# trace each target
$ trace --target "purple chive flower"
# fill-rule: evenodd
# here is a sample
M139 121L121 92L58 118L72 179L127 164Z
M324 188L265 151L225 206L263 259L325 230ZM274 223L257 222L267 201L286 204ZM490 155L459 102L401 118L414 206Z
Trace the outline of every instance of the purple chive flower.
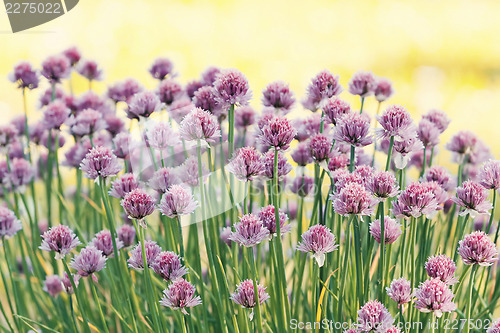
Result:
M91 109L86 109L78 113L71 125L70 130L71 134L80 137L87 135L92 135L97 132L103 129L106 129L108 125L106 121L103 117L101 112Z
M416 128L410 114L404 106L398 105L389 105L381 116L377 115L376 118L382 127L376 129L377 137L384 139L389 139L394 136L395 141L403 141L416 137Z
M346 183L336 194L332 195L334 209L336 213L346 216L351 214L358 215L370 215L373 213L376 202L370 193L366 190L364 186L357 183Z
M179 134L175 132L167 122L155 122L153 125L147 128L146 133L149 145L155 149L163 150L169 147L176 145L180 141Z
M414 182L401 192L396 201L393 201L393 206L392 211L396 218L407 218L412 217L417 218L424 214L431 218L438 210L438 202L436 199L434 194L429 187L422 183Z
M154 172L151 178L149 179L148 184L151 188L159 193L165 193L172 185L179 184L180 180L172 168L167 168L163 167Z
M455 262L446 255L442 254L430 257L429 257L425 264L425 268L429 277L439 279L448 285L452 285L459 282L457 278L453 276L457 268Z
M291 154L292 160L300 166L305 166L313 162L314 161L311 154L311 151L309 150L308 143L304 142L300 142L296 147Z
M233 174L238 179L242 181L252 181L254 177L259 175L262 173L264 166L262 157L260 153L253 147L243 147L236 151L234 156L226 167L226 170Z
M128 247L132 245L135 241L136 231L134 227L130 225L124 224L116 230L117 232L118 239L123 243L124 247Z
M197 90L194 94L193 100L193 104L197 107L202 109L208 111L218 117L222 115L226 110L222 110L216 98L217 94L216 90L211 86L203 86Z
M324 117L327 123L333 124L335 126L340 119L345 115L351 112L351 108L349 103L339 98L334 96L326 100L322 108Z
M104 118L105 124L106 122L105 128L107 132L108 132L114 137L125 130L125 124L123 120L115 115L106 115Z
M396 220L389 217L390 216L385 216L384 219L385 240L385 244L389 244L395 242L402 232L401 230L401 226ZM380 219L378 219L373 221L370 225L370 230L369 228L370 233L378 243L381 243L381 223Z
M312 135L320 133L321 125L321 120L322 118L320 114L314 114L304 119L295 119L293 122L293 127L297 130L296 139L300 142L307 140ZM268 123L270 119L263 119L264 125Z
M252 214L247 214L240 217L239 221L234 225L235 231L231 233L228 239L233 241L237 243L242 246L248 247L252 247L260 243L265 239L269 237L269 230L265 227L263 222L256 216Z
M381 77L380 77L376 79L374 90L375 99L380 103L388 99L393 95L394 91L392 85L392 84L388 79Z
M130 151L134 143L130 133L126 132L122 132L118 134L117 134L113 140L113 145L114 147L113 152L116 156L117 157L121 159L128 159Z
M364 71L357 71L353 76L349 82L349 92L353 95L358 95L363 98L372 95L376 86L376 79L372 72Z
M429 279L420 284L420 287L415 292L415 307L425 313L433 313L437 318L441 317L443 313L451 312L455 310L456 306L453 301L454 295L447 285L439 279Z
M422 177L424 181L435 182L439 184L444 190L449 191L454 188L455 184L452 176L447 169L441 166L433 166L428 168Z
M261 284L257 284L257 289L258 297L256 297L255 292L253 280L248 279L243 281L237 286L235 291L230 297L230 299L243 308L247 308L252 309L252 313L250 315L250 320L254 319L253 318L253 309L257 304L257 300L261 306L265 301L269 299L269 295L266 291L266 287Z
M393 148L393 158L394 164L397 169L402 169L406 167L410 159L411 159L417 154L424 149L422 142L417 138L412 138L402 141L395 141ZM429 150L426 151L430 154L432 152Z
M426 119L422 119L418 125L417 131L417 135L421 142L423 143L424 147L432 148L439 144L439 136L441 133L437 127L430 121Z
M185 89L186 93L189 98L189 99L193 99L196 92L196 91L205 86L201 81L196 80L192 80L186 84Z
M114 257L114 250L112 240L111 232L108 230L102 230L96 234L94 238L91 240L90 244L97 248L98 250L102 251L102 254L106 257ZM117 251L124 247L123 241L116 239L116 243Z
M128 107L126 110L127 116L131 119L138 119L141 117L147 118L154 112L161 110L162 104L159 98L154 92L150 91L144 91L136 94L132 97L128 103Z
M274 179L274 157L275 153L271 149L265 154L263 156L263 166L264 166L262 174L269 179ZM288 162L286 158L282 152L278 152L278 178L280 179L287 175L292 169L292 166Z
M478 140L479 140L475 134L469 131L460 131L454 135L451 139L446 146L446 149L459 155L460 161L466 154L471 154L477 144Z
M457 190L456 197L451 199L462 209L459 215L464 216L468 214L473 218L480 214L490 214L489 211L493 206L489 200L487 200L488 195L488 191L480 184L471 180L463 182L462 186L458 187Z
M459 241L458 253L462 258L463 262L467 265L472 265L477 264L481 266L492 266L498 259L498 252L494 243L483 231L476 231L465 236L463 240Z
M68 226L62 225L57 225L44 232L42 236L43 241L39 249L50 252L55 251L56 253L55 258L56 260L63 259L70 251L76 247L81 244L78 238Z
M70 279L67 274L65 271L61 280L62 285L66 293L70 295L74 293L74 289ZM71 280L72 278L76 288L79 284L80 275L75 275L71 274Z
M68 77L71 69L71 65L68 59L63 55L56 55L48 57L42 64L41 74L52 84L58 83L64 78Z
M237 129L246 130L247 128L255 123L255 110L250 106L245 106L238 108L235 112L235 126Z
M308 147L310 151L312 157L317 164L323 162L329 158L332 145L332 139L323 134L316 134L309 139L308 143Z
M229 238L232 233L232 231L230 227L225 227L221 229L220 234L220 240L230 247L231 247L231 241Z
M102 80L102 69L100 69L98 65L95 61L91 60L85 60L81 62L80 62L78 66L77 67L77 72L88 80L90 81L94 81L94 80L98 81Z
M334 183L336 191L338 192L346 186L347 184L354 183L361 185L365 188L365 181L359 173L355 172L352 173L348 171L350 170L344 169L338 169L332 172L332 176L333 182Z
M368 301L358 312L357 328L359 332L369 332L384 333L391 328L394 321L393 317L391 315L384 305L376 300Z
M155 59L149 70L149 72L153 78L160 80L164 80L168 75L172 75L173 71L173 63L167 58L159 58Z
M60 277L57 275L48 275L44 281L43 291L47 292L50 296L55 297L60 293L63 291L63 286Z
M99 177L106 178L110 176L115 176L120 172L122 168L119 163L116 157L109 148L101 146L93 148L87 153L80 166L80 169L83 171L86 178L95 179Z
M220 71L213 83L213 85L217 92L217 100L224 109L228 109L230 105L240 105L242 106L247 105L252 96L252 93L249 89L249 84L245 76L239 71L235 69L227 69Z
M310 257L316 259L318 266L321 267L324 265L326 254L332 252L337 249L339 245L335 244L335 235L331 232L329 228L319 224L310 227L307 231L302 234L302 241L298 245L296 250L307 253L312 253Z
M106 266L107 257L103 256L103 252L99 250L93 245L88 245L80 251L80 253L73 258L70 264L70 267L76 270L81 277L93 276L93 274L102 270Z
M30 162L22 158L14 158L10 163L10 168L9 179L11 184L14 188L18 188L22 192L25 186L25 185L29 184L35 175L35 171L33 167Z
M309 195L314 188L314 178L304 175L295 178L291 186L291 191L301 197L305 197L305 196Z
M109 192L109 195L115 198L120 199L124 198L127 194L133 190L138 188L139 186L137 181L132 173L127 173L122 175L121 175L111 183L111 188Z
M52 102L52 88L49 88L45 90L45 92L40 96L39 103L39 108L46 106ZM55 93L55 100L63 100L65 96L65 92L58 86L56 86Z
M287 150L289 147L291 142L294 138L297 132L291 124L289 120L283 117L275 117L270 120L268 124L264 126L261 130L260 140L263 145L274 147L277 150Z
M182 87L179 83L174 80L170 79L165 80L161 81L156 91L160 101L166 105L170 105L176 100L184 96L184 92Z
M122 199L121 204L125 211L131 219L137 219L140 225L145 228L148 227L144 220L145 217L152 214L155 209L155 203L154 199L150 195L140 188L136 188L131 191L125 195L124 199Z
M490 160L484 164L481 169L479 175L480 184L487 189L491 189L496 190L500 188L500 160Z
M168 109L169 115L173 119L174 119L179 125L182 121L195 107L191 100L187 98L183 98L173 102Z
M366 146L373 142L371 135L369 135L370 127L370 121L364 116L357 113L348 113L343 117L339 120L333 131L333 138L340 143L349 144L358 147Z
M81 54L79 50L75 47L71 47L63 51L63 55L67 58L70 63L70 64L72 67L76 65L80 60L81 58Z
M295 102L295 99L292 92L289 87L289 85L281 81L276 81L267 85L267 87L263 90L262 95L263 93L262 101L263 105L268 107L272 107L281 112L285 114L289 112Z
M398 304L398 308L411 301L413 295L410 281L401 276L401 278L393 280L390 285L390 287L386 287L386 291L388 296L394 301Z
M262 208L261 209L258 214L258 218L262 221L264 225L269 231L270 237L277 236L277 231L275 211L275 207L273 205L269 205ZM279 213L279 219L281 235L283 235L291 231L291 225L287 224L288 218L287 214L285 214L280 208Z
M328 170L332 172L339 169L343 169L349 166L350 164L350 158L347 154L334 150L328 164Z
M497 319L488 327L486 333L500 333L500 319Z
M7 238L13 237L18 231L22 229L22 225L20 221L16 216L14 212L5 207L0 206L0 240Z
M212 86L216 80L218 75L221 71L220 69L214 66L211 66L207 68L201 73L201 82L205 85Z
M427 120L434 124L442 134L448 127L451 121L446 114L446 113L440 110L433 109L423 116L422 118Z
M26 126L25 121L26 121L26 117L25 115L22 115L11 118L13 119L9 122L17 129L18 135L25 135Z
M123 81L118 82L108 87L107 96L116 103L121 102L128 102L132 96L142 91L143 89L137 81L130 78Z
M47 129L59 129L64 122L69 118L70 112L65 103L59 100L55 100L55 101L49 104L46 108L43 113L42 123L44 124Z
M181 259L178 255L173 252L169 251L161 251L152 265L152 269L166 281L174 281L182 277L188 273L188 269L181 264Z
M26 89L26 88L31 90L37 88L39 83L39 80L37 71L33 69L31 63L24 61L22 61L15 65L13 70L8 76L9 80L14 83L18 83L18 88L22 89Z
M381 171L376 171L372 177L370 177L366 183L366 187L375 197L381 201L385 201L387 198L396 196L399 192L398 187L395 176L391 172Z
M65 140L64 136L58 135L59 133L55 131L45 131L42 135L41 140L41 144L47 148L48 150L49 148L49 134L50 136L50 148L53 152L55 150L57 145L58 149L64 146L66 140ZM56 139L57 137L57 141L56 143Z
M181 185L172 185L165 193L162 197L159 205L159 209L162 214L167 216L171 218L176 218L180 216L191 214L197 207L197 203L194 199L191 190Z
M182 182L192 187L195 187L199 185L200 177L199 178L198 162L197 157L191 156L180 166L178 170L178 174ZM205 182L209 174L209 171L203 162L202 165L202 172L203 178L202 182Z
M127 262L128 262L128 266L137 270L143 270L144 268L143 258L141 244L140 242L130 251L130 257ZM146 255L146 263L150 269L153 263L155 262L158 256L161 252L161 247L154 241L146 240L144 244Z
M307 88L307 92L306 99L302 103L304 107L314 112L318 109L322 108L324 102L333 96L339 95L343 90L342 86L339 82L339 76L333 74L327 70L323 70L316 75L311 81L311 82Z
M209 143L214 143L220 136L219 124L216 117L209 112L199 108L195 108L181 121L179 131L182 138L188 141L192 141L203 140Z
M168 289L163 291L164 294L160 302L161 305L171 308L172 310L176 310L180 309L183 314L188 315L186 308L193 307L202 304L201 298L198 296L194 296L196 289L191 283L181 278L180 278L169 285Z

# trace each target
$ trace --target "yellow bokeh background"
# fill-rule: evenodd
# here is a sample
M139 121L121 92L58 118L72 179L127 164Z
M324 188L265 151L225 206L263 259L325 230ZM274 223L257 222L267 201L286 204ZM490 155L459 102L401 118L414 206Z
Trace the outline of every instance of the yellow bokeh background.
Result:
M156 83L146 71L156 56L167 56L174 62L180 81L184 83L197 77L208 66L237 67L247 75L254 93L253 106L259 107L262 88L271 81L279 79L289 82L298 99L302 98L310 78L320 70L326 68L341 76L341 83L346 87L351 75L361 68L393 80L396 92L391 102L405 104L417 120L432 107L445 110L454 121L441 139L444 144L454 132L465 128L474 131L491 146L496 158L500 149L497 139L500 99L500 25L500 1L425 1L276 1L266 0L240 1L104 0L82 0L74 9L58 19L24 32L12 34L5 11L0 12L0 114L2 123L22 110L20 94L5 77L19 59L29 60L37 66L48 56L73 45L78 46L86 58L97 60L104 69L105 81L96 85L98 92L104 92L106 83L132 76L141 81L145 87L154 88ZM83 92L87 87L84 81L75 75L77 92ZM359 107L357 99L345 92L341 96ZM376 106L375 101L369 101L366 108L373 113ZM294 116L307 112L297 105ZM39 92L30 95L32 105Z

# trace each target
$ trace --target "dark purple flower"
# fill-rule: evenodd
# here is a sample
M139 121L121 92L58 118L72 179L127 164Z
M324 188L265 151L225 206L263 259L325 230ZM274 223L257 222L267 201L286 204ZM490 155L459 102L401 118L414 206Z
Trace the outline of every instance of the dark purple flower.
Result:
M92 245L87 245L87 247L83 248L78 255L75 256L70 264L70 267L76 270L81 277L91 276L95 273L100 271L106 266L107 257L103 256L102 252Z
M263 155L263 164L264 166L262 174L269 179L274 179L274 162L275 152L271 150ZM283 178L286 175L292 170L292 166L288 162L286 158L283 153L279 152L278 155L278 175L277 175L279 179Z
M332 139L321 133L313 136L309 139L308 143L308 147L310 151L312 157L316 163L321 163L328 159L330 155L332 144Z
M43 291L47 292L50 296L55 297L60 293L63 291L63 286L60 277L57 275L47 275L44 282Z
M63 51L63 55L67 58L70 63L70 64L72 67L76 65L80 60L81 58L81 54L79 50L75 47L71 47Z
M49 57L42 63L42 67L41 74L52 84L58 83L64 78L68 77L70 73L71 69L71 65L68 59L63 55L55 55Z
M99 177L106 178L110 176L115 176L120 172L122 168L119 163L116 157L109 148L101 146L93 148L87 153L80 166L80 168L84 173L85 177L92 179L96 179Z
M482 231L476 231L465 236L463 240L459 241L458 253L466 265L472 265L477 264L481 266L492 266L498 259L498 251L492 240Z
M263 93L262 101L263 105L268 107L272 107L284 114L288 113L291 109L295 101L293 94L289 87L289 85L281 81L276 81L271 83L263 90L262 95Z
M426 114L421 118L428 120L434 124L438 129L441 133L445 131L449 125L451 121L446 114L446 113L440 110L432 109Z
M37 71L33 69L30 63L25 61L22 61L15 65L13 70L8 77L11 82L16 83L20 89L34 89L38 87L39 81L38 75Z
M117 231L118 239L123 243L124 247L128 247L132 245L133 244L135 240L136 232L134 227L130 225L124 224L115 231Z
M472 153L472 152L476 145L479 140L475 134L469 131L460 131L453 136L446 146L446 149L457 154L461 157L468 154Z
M180 98L184 95L184 91L179 83L172 79L168 79L161 81L156 91L160 101L166 105L170 105L176 100Z
M99 68L97 63L95 61L91 60L83 60L85 61L80 62L78 66L77 67L77 72L88 80L91 81L95 80L98 81L102 80L102 69Z
M291 154L292 160L300 166L305 166L311 163L314 161L307 143L305 142L300 142L295 149Z
M99 232L94 236L90 243L99 250L102 251L102 254L107 257L114 257L114 251L111 233L109 230L103 230ZM115 240L117 251L124 247L123 243L120 239Z
M248 279L243 281L237 286L235 292L229 298L237 304L242 306L242 308L247 308L252 309L256 306L257 300L261 306L265 301L269 299L269 295L266 291L266 287L261 284L257 284L258 300L255 294L255 292L253 280ZM253 311L250 315L250 320L254 319L253 318Z
M324 102L333 96L339 95L343 90L342 86L339 82L339 76L333 74L327 70L323 70L316 75L311 81L311 82L307 88L307 92L306 99L302 102L305 108L309 109L314 112L318 109L322 108Z
M420 284L420 287L415 292L415 307L425 313L432 313L439 318L445 313L454 311L457 307L453 301L454 295L447 285L439 279L429 279Z
M245 106L238 108L235 112L235 127L238 129L246 130L247 128L255 123L255 113L254 109L250 106Z
M120 118L115 115L105 115L104 119L106 123L106 130L114 137L118 134L124 131L125 125L124 121Z
M364 71L357 71L353 76L349 82L349 92L353 95L358 95L363 98L369 96L373 94L376 86L376 79L372 72Z
M5 207L0 206L0 240L7 238L13 237L18 231L22 229L22 224L16 216L13 211Z
M333 131L333 138L339 142L349 144L358 147L366 146L373 142L371 135L369 134L370 128L370 121L365 117L357 113L348 113L343 117L339 120Z
M214 87L210 86L204 86L197 90L194 94L193 100L193 104L197 107L202 109L208 111L218 117L219 117L227 110L222 110L216 98L217 93Z
M181 122L179 131L182 138L188 141L192 141L203 140L209 143L214 143L216 139L220 137L219 125L216 117L209 112L199 108L194 108Z
M149 70L149 71L153 78L160 80L164 80L168 75L172 75L173 71L173 64L169 59L165 58L158 58L156 59L155 59Z
M346 183L339 191L337 184L336 185L338 192L332 195L333 205L335 212L341 215L347 216L352 214L357 215L372 215L376 201L372 196L365 188L364 186L353 182Z
M181 259L178 255L173 252L169 251L161 251L152 265L152 269L166 281L174 281L182 277L188 273L188 269L181 264Z
M398 105L389 105L380 117L378 114L376 117L381 126L381 128L376 129L377 137L384 139L389 139L394 136L395 141L403 141L416 137L416 128L410 114L405 107Z
M401 225L394 219L393 219L388 216L384 216L384 232L385 244L394 243L401 234L402 233L401 229ZM381 223L380 218L372 222L369 229L370 233L378 243L381 243Z
M186 93L189 98L189 99L193 99L194 96L197 90L204 86L204 85L201 81L195 80L188 82L185 87L185 89Z
M193 307L202 304L200 296L194 296L196 289L191 283L181 278L180 278L169 285L168 289L163 291L164 295L160 301L161 305L171 308L172 310L176 310L180 309L183 314L188 315L186 308Z
M335 244L335 235L325 226L317 224L310 227L307 231L302 234L302 241L297 246L297 250L303 252L307 253L311 253L311 258L316 259L319 267L323 267L325 260L325 255L337 249L339 245Z
M390 313L383 304L378 301L374 300L373 301L369 301L358 310L357 328L359 332L367 332L384 333L392 327L394 320Z
M108 87L107 96L116 103L119 102L127 102L136 94L144 90L139 83L134 79L130 78L123 81L118 82Z
M113 152L116 156L117 157L121 159L126 159L129 157L130 151L134 144L133 140L131 136L128 132L122 132L118 134L117 134L113 140L114 149Z
M202 72L201 77L201 82L205 85L212 86L216 80L218 75L222 71L218 68L213 66L209 66L211 67L206 68L204 72Z
M127 116L131 119L138 119L141 117L148 118L153 112L161 110L162 104L159 98L154 92L150 91L144 91L136 94L132 97L128 103L128 107L126 110Z
M429 277L439 279L449 286L458 282L459 282L457 278L454 275L457 268L454 261L446 255L443 254L429 257L425 264L425 268Z
M452 198L452 199L458 206L462 208L460 215L464 216L468 214L473 218L480 214L490 214L489 211L493 206L490 201L487 200L488 195L488 191L480 184L471 180L463 182L462 186L458 187L457 190L456 197Z
M314 178L304 175L295 178L291 186L291 191L301 197L304 197L310 194L310 193L314 188Z
M380 78L377 78L375 83L374 92L375 97L378 102L382 102L386 100L392 96L394 92L392 85L392 83L387 79L382 77L378 77Z
M43 94L41 94L39 101L39 108L41 108L51 103L52 101L52 88L49 88L45 90ZM55 91L55 96L54 100L63 100L65 96L65 94L63 90L58 86L56 86Z
M52 227L47 231L43 233L42 238L43 240L40 249L49 252L54 251L56 252L55 259L59 260L64 258L70 251L76 247L81 244L78 238L68 226L62 225L58 225L53 227Z
M263 221L262 221L256 216L252 214L247 214L240 217L239 221L234 225L235 231L231 233L228 239L233 241L237 243L242 246L248 247L252 247L260 243L265 239L269 237L270 232L264 225Z
M144 263L143 259L141 243L140 242L130 251L130 258L126 261L128 262L128 266L137 270L144 270ZM150 269L156 260L156 259L161 252L161 248L156 242L146 240L144 244L146 255L146 263Z
M249 84L245 76L239 71L235 69L226 69L221 71L216 77L216 80L212 83L217 92L217 100L225 110L231 105L240 105L242 106L247 105L252 96L252 93L249 89Z
M124 198L121 202L121 205L130 218L138 220L140 225L146 228L147 226L143 220L146 216L150 215L154 212L155 208L155 204L154 199L150 195L140 188L136 188L127 193Z
M351 112L351 108L349 103L335 96L326 100L322 108L323 114L326 121L331 124L336 125L339 119L345 115Z
M390 285L390 287L386 287L386 290L389 297L398 304L398 308L401 308L401 306L411 301L413 293L412 294L412 289L410 281L402 277L401 278L393 280Z
M258 218L262 221L264 225L269 231L271 237L277 235L277 231L275 211L275 207L273 205L269 205L262 208L261 209L258 214ZM279 210L279 219L281 235L283 235L291 231L291 225L287 224L288 216L283 211Z

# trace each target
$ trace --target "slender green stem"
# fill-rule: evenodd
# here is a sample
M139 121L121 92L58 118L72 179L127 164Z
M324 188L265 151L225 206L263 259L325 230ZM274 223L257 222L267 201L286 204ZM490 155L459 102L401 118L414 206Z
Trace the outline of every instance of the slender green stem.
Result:
M394 136L391 136L390 141L389 147L386 164L385 167L385 171L388 171L390 167L391 160L394 143Z
M351 222L356 218L353 214L349 219L347 223L344 240L345 245L343 263L341 267L341 274L342 272L340 283L340 291L338 309L337 317L340 319L343 318L343 306L345 294L345 284L347 275L348 267L349 267L348 263L350 251L351 237L350 233L351 227L350 228Z
M497 190L493 189L493 196L492 203L493 205L490 216L487 229L486 228L486 233L489 234L491 230L492 223L494 218L496 202L497 194Z
M106 320L103 313L97 293L96 288L92 279L92 276L89 280L91 288L95 302L96 302L99 314L103 327L104 331L107 333L109 333Z
M474 288L474 281L477 270L477 269L476 265L473 265L472 270L470 275L469 286L468 295L468 299L466 315L466 320L464 333L469 333L470 329L469 322L471 318L472 307L474 306L472 302L472 292Z
M179 245L179 252L181 257L184 258L184 241L182 227L181 221L181 217L179 216L177 216L176 220L178 225L178 229Z
M385 224L384 207L384 203L382 200L379 204L379 210L380 212L379 216L381 229L380 250L380 258L379 281L380 285L379 294L379 298L382 302L385 294L385 281L384 277L385 273Z
M255 261L253 248L247 248L247 258L249 259L250 263L250 268L252 272L253 278L254 296L255 294L256 306L255 306L257 321L257 331L259 332L263 332L262 318L260 304L258 289L257 285L258 283L258 275Z
M363 273L363 268L361 254L361 248L360 229L358 217L353 218L353 228L354 234L355 250L356 272L356 280L358 300L360 306L364 304L364 298L363 277L362 279Z
M361 101L360 114L362 114L364 105L365 97L361 97Z
M62 260L65 272L67 274L71 284L78 303L78 307L80 308L80 312L82 316L84 324L84 330L87 332L91 332L87 318L82 301L80 293L80 291L75 284L73 276L70 271L65 258L62 259Z

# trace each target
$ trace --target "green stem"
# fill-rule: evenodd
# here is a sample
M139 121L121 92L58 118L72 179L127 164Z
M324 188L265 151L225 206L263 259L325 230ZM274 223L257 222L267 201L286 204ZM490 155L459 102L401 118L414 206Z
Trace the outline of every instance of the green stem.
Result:
M184 258L184 243L182 227L181 221L181 217L179 216L178 215L176 219L177 221L178 227L179 245L180 256L183 258Z
M253 278L253 282L254 292L256 303L255 310L256 308L257 326L257 331L259 332L263 332L262 323L262 318L260 306L260 302L259 297L257 284L258 282L258 277L255 260L253 248L247 248L247 256L250 262L250 268L252 272Z
M360 114L362 114L363 110L364 103L365 97L361 97L361 101Z
M76 284L75 284L73 276L70 271L65 258L62 259L62 260L65 272L67 274L71 284L78 303L83 320L84 324L85 322L84 328L86 332L91 332L85 311L83 309L84 307L81 298L80 294L80 290L78 290ZM71 295L68 296L71 297Z
M96 288L94 284L93 279L91 276L89 280L93 296L94 296L95 302L96 302L99 314L104 330L106 333L110 333L109 332L107 325L106 320L103 314L99 299L97 293Z
M355 250L356 272L356 279L357 291L359 306L357 307L364 305L363 284L363 278L362 280L363 273L363 269L361 255L361 249L360 228L357 215L353 221L354 240L355 244Z
M471 313L473 305L472 300L472 293L474 285L474 280L476 273L477 270L476 265L473 265L472 270L470 277L469 283L468 298L468 303L467 307L466 320L464 333L469 333L470 331L469 322L471 317Z
M496 202L497 192L494 188L493 193L493 197L492 202L493 206L491 212L487 229L486 228L486 233L488 234L490 233L492 224L494 217Z
M380 258L379 281L380 285L379 294L379 298L382 302L385 294L385 281L384 277L385 273L385 224L384 207L384 203L382 200L379 204L379 208L380 212L379 216L381 229L380 252Z
M349 169L351 173L354 171L355 167L355 146L353 145L351 145L350 154L350 160Z
M390 141L390 143L387 158L385 169L385 171L388 171L390 166L392 154L394 143L394 136L391 136Z

